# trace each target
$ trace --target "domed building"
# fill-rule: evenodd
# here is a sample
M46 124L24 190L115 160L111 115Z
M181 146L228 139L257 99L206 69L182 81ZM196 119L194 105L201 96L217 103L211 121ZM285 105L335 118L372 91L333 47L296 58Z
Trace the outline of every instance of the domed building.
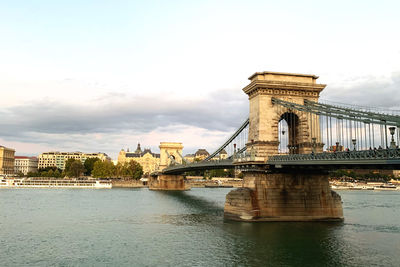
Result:
M206 149L198 149L195 154L194 156L195 160L203 160L209 156L210 155Z
M228 156L227 152L223 149L219 154L219 159L222 160L227 158Z

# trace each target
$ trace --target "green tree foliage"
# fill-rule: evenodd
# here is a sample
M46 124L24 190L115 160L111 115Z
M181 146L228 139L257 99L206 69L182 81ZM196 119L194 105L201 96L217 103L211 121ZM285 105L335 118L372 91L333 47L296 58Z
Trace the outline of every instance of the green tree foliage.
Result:
M225 169L227 170L221 169L214 169L216 170L211 170L206 172L205 176L210 178L215 177L228 177L232 178L235 177L234 169Z
M85 171L85 175L89 176L92 175L93 167L94 169L94 164L98 161L100 161L100 159L96 157L94 158L90 158L86 159L84 163Z
M112 178L135 179L140 179L143 174L143 170L142 166L138 163L134 161L127 162L123 163L119 163L115 166L112 162L104 161L105 162L100 161L96 161L92 172L92 176L98 178Z
M63 177L62 174L62 172L58 169L57 169L53 172L54 176L54 177L59 178Z
M389 175L371 171L371 172L364 174L356 173L355 171L349 170L337 170L335 171L330 173L330 177L337 179L339 178L341 179L345 179L349 180L354 179L367 181L372 182L385 182L390 180L393 176L394 175Z
M127 165L127 167L129 175L128 177L137 180L141 178L143 174L143 169L141 165L135 161L130 161Z
M65 172L66 176L71 177L80 177L85 171L85 169L81 161L80 160L72 159L68 159L65 165Z
M213 170L210 170L208 174L209 177L227 177L227 172L226 172L222 169L217 169Z
M45 177L60 178L64 176L62 173L62 171L56 167L47 167L45 168L41 168L36 172L28 172L27 177Z
M112 162L108 161L96 161L94 164L94 166L92 172L92 176L98 178L111 178L116 177L116 167Z

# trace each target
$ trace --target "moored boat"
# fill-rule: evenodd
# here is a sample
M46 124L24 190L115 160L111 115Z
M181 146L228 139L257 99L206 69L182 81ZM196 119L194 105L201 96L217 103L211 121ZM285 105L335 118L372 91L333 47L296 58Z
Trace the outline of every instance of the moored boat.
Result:
M398 190L397 186L396 186L392 184L383 184L381 185L373 188L376 190L389 190L393 191Z
M79 188L108 189L113 187L111 181L105 180L80 180L76 179L72 180L68 179L32 179L23 178L19 179L2 179L0 182L0 187L5 188Z

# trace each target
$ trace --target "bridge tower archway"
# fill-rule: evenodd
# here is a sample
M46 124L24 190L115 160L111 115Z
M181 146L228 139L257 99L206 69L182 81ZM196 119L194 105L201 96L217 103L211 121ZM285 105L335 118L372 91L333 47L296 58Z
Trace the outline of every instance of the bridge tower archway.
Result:
M182 153L183 147L182 143L176 142L161 142L159 146L160 150L160 160L159 171L161 171L171 164L172 161L175 161L177 163L182 164Z
M299 135L299 117L295 113L289 112L284 112L280 117L278 123L280 127L278 126L278 137L280 148L278 152L282 153L295 154L299 154L299 142L300 144Z
M315 83L319 76L305 74L301 74L274 72L258 72L249 77L250 83L242 90L249 96L249 130L247 147L249 151L255 151L255 161L265 162L269 156L275 155L279 153L279 123L284 119L287 123L292 132L290 138L291 144L290 153L311 153L314 147L317 151L321 151L323 146L319 134L319 122L317 116L310 116L296 110L280 107L272 103L272 98L276 98L299 104L304 105L304 100L318 101L320 93L327 85Z

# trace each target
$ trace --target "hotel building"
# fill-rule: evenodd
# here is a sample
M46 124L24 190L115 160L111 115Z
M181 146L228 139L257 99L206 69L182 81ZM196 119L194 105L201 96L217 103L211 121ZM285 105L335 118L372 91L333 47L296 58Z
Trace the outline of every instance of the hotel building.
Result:
M46 152L41 154L40 154L38 158L38 167L39 169L49 167L56 167L59 169L64 170L65 168L65 164L67 160L72 158L73 159L79 160L83 163L89 158L98 158L103 161L111 161L111 159L107 154L103 153L93 153L71 152Z

